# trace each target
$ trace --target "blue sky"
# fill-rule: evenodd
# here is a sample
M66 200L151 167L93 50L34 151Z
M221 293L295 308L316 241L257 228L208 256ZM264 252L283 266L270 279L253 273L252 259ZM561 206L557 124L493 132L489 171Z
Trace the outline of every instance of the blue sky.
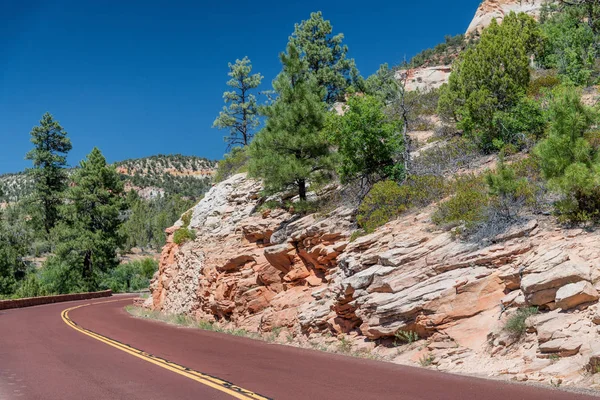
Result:
M398 1L369 2L348 0L282 2L278 1L206 1L26 0L20 1L0 0L0 173L19 171L30 165L23 157L30 148L29 132L47 110L51 112L67 131L74 145L68 161L74 166L97 145L110 162L158 154L178 153L218 159L224 154L223 132L210 127L222 106L222 92L226 89L227 63L247 55L252 60L255 70L265 76L263 85L266 90L280 69L278 54L284 49L295 23L308 18L311 12L321 10L325 18L331 20L335 33L344 32L349 51L364 77L370 75L384 62L394 65L426 48L443 41L444 35L464 33L475 12L480 0L406 2Z

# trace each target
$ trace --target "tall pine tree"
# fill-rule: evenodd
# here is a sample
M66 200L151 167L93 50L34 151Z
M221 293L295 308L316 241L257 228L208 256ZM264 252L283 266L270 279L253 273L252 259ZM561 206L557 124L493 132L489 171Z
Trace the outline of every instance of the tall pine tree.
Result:
M241 60L236 60L235 64L229 63L230 72L228 74L231 78L227 83L233 90L224 92L223 97L226 104L223 109L213 123L213 127L229 130L229 136L225 136L225 140L228 144L228 149L237 145L245 146L249 144L252 138L254 129L258 128L259 122L257 111L257 101L255 95L250 93L260 85L263 78L259 73L251 74L252 68L250 60L246 57Z
M67 199L61 210L62 221L57 227L57 234L59 241L56 251L57 258L70 268L75 270L82 279L85 290L97 290L100 273L114 268L118 263L116 252L123 242L119 230L121 224L120 213L124 205L123 185L115 168L108 165L100 150L94 148L90 154L81 163L73 178L74 185L68 190Z
M326 105L322 100L324 91L318 84L314 74L307 71L305 61L301 59L298 49L291 42L287 49L287 54L283 53L280 57L284 68L272 85L279 96L274 103L264 109L264 115L268 117L265 128L257 134L249 148L250 154L250 174L263 179L267 191L274 192L293 187L297 188L300 200L306 200L308 182L318 180L331 170L332 162L329 144L321 133L325 121Z
M346 58L348 47L342 43L345 36L341 33L333 35L333 29L330 21L324 20L321 12L311 13L309 19L295 25L295 30L290 38L290 43L296 47L305 61L308 69L315 75L318 85L326 89L322 98L326 103L331 104L342 99L347 88L354 82L360 79L354 60Z
M34 166L28 171L34 182L34 192L32 198L33 206L32 210L39 210L32 216L39 218L42 227L47 234L57 223L59 206L62 202L64 191L67 185L67 175L65 169L67 162L67 155L72 147L71 142L63 128L53 118L51 114L45 112L39 126L34 127L30 133L34 148L26 154L26 159L31 160Z

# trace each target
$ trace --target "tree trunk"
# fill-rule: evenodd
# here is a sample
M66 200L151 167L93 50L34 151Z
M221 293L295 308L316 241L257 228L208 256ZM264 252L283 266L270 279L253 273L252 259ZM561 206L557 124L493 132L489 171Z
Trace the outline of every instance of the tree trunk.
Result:
M307 196L306 195L306 183L305 179L299 179L297 182L299 190L299 197L301 201L306 201Z

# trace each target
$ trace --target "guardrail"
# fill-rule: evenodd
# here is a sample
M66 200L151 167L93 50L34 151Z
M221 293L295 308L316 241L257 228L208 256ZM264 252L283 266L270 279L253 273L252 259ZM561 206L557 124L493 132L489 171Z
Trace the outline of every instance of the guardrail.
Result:
M110 289L105 291L86 293L69 294L52 296L47 296L28 298L9 300L0 300L0 310L16 308L20 308L61 302L92 299L112 296L112 292Z

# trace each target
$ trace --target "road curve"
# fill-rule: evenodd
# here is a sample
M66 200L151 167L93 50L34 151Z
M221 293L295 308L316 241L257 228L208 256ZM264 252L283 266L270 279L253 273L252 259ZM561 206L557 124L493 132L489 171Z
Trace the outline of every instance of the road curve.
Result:
M572 400L599 399L588 395L559 391L536 387L440 373L432 371L284 346L211 332L177 327L129 316L123 309L132 299L115 297L110 303L103 300L55 304L0 312L0 400L25 399L53 400L112 399L168 400L175 399L234 399L232 395L138 357L71 327L61 317L62 310L89 303L93 305L72 309L67 316L81 328L171 362L231 383L265 398L298 400L303 399L349 400L354 399L434 400L439 399L482 400Z

